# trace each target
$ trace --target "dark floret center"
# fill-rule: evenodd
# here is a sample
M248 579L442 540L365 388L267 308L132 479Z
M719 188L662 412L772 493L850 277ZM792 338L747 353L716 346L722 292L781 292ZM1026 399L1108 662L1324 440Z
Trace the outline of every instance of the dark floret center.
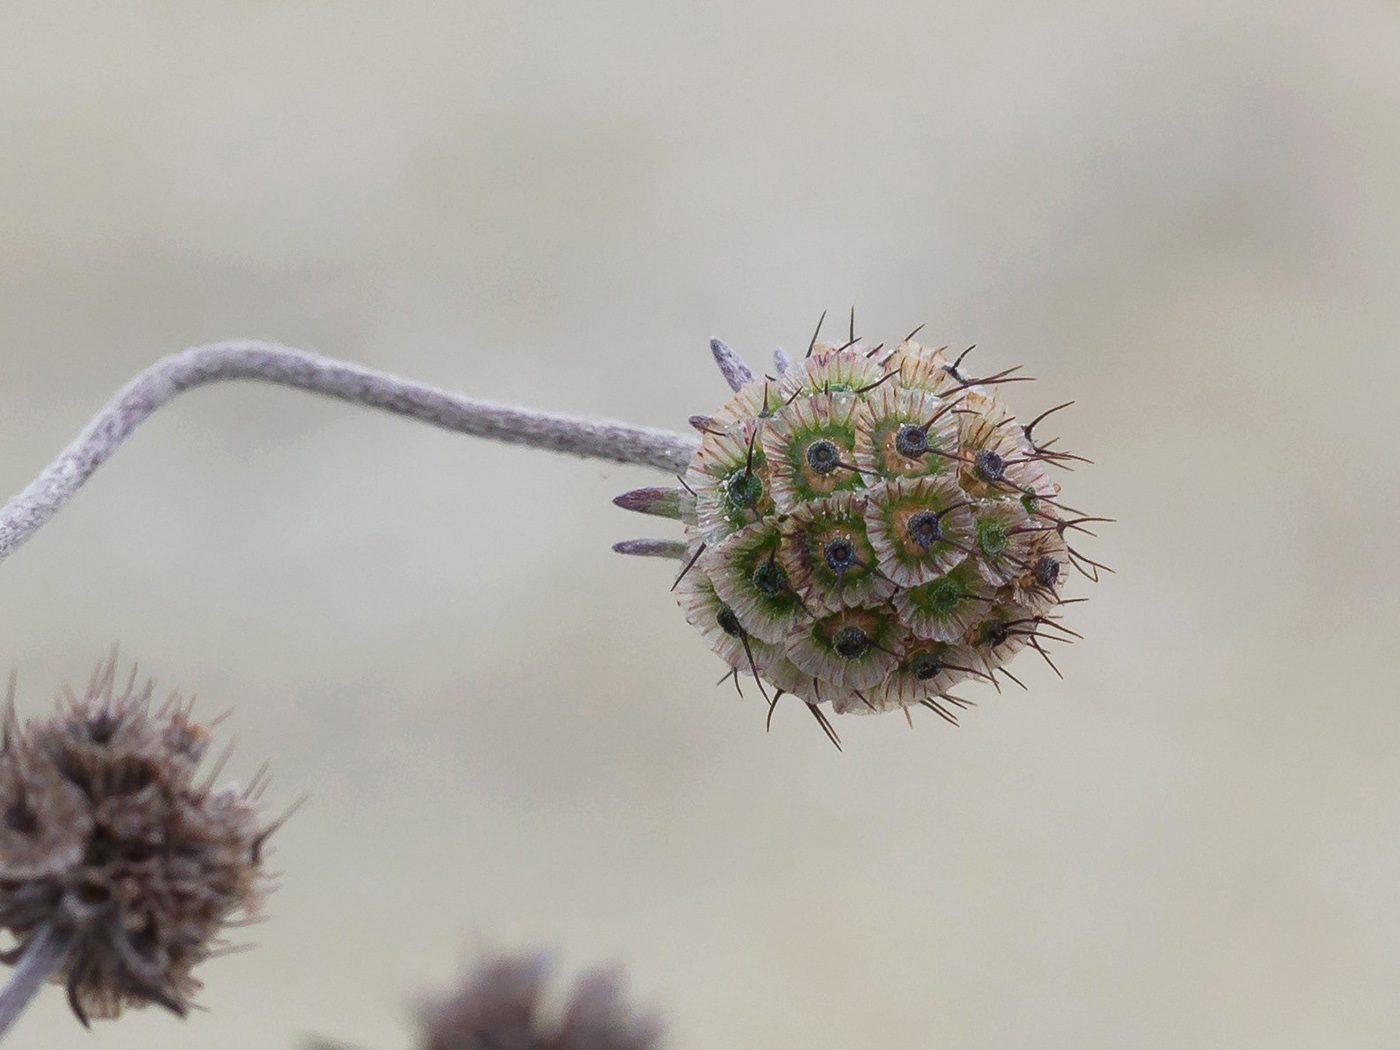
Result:
M1036 581L1041 587L1052 588L1058 579L1060 568L1060 563L1050 555L1043 555L1036 561L1033 572Z
M760 563L754 568L752 579L757 590L766 597L773 598L786 591L788 584L787 575L783 567L771 559Z
M922 652L915 655L910 662L910 670L919 681L926 681L934 677L942 670L943 666L934 654L927 652Z
M1010 635L1010 629L1007 624L999 620L991 620L982 625L980 633L980 639L983 644L990 647L996 647L1006 642Z
M822 439L815 442L808 447L806 454L807 461L811 468L819 474L826 474L835 470L839 465L840 456L837 446L831 441L827 439Z
M89 738L92 742L99 744L108 744L115 735L121 724L121 719L115 712L103 710L88 719L86 724Z
M738 638L744 637L745 632L733 610L728 607L721 605L716 617L717 623L726 634Z
M939 516L934 512L925 510L911 516L908 520L907 527L911 539L921 547L926 549L941 537L940 531Z
M25 798L21 797L6 809L4 816L6 827L20 834L31 835L39 829L37 814Z
M916 458L927 453L929 449L926 428L913 424L905 423L898 428L895 438L895 447L899 454L908 458Z
M829 541L824 548L823 555L826 564L833 572L842 573L856 564L856 552L854 544L848 539L841 537Z
M976 452L974 458L976 472L984 481L999 481L1004 479L1005 463L1002 457L994 451L983 449Z
M832 649L839 655L848 659L858 658L865 654L870 647L871 642L864 630L857 626L849 625L838 630L832 638Z

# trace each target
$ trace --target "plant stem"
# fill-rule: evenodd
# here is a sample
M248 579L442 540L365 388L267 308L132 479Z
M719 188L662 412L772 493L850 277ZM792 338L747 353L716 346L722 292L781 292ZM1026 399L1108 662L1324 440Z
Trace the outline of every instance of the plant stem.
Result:
M46 924L32 936L20 959L0 993L0 1039L6 1034L53 972L62 962L71 944L71 934L57 931Z
M131 380L64 451L29 485L0 510L0 562L49 521L142 421L183 391L220 380L249 379L293 387L388 411L457 432L583 456L657 467L673 473L683 471L699 444L693 436L618 422L589 420L474 399L379 371L279 345L250 341L233 341L192 348L160 360Z

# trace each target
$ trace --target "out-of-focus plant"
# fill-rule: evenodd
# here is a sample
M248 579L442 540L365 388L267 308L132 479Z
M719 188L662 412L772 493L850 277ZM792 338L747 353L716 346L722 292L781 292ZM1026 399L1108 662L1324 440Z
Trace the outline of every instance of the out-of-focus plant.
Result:
M633 1008L625 999L621 972L614 968L597 969L579 976L561 1012L551 1009L546 997L552 965L545 953L490 956L468 971L454 989L423 1001L418 1011L420 1033L416 1050L657 1050L662 1043L663 1027L657 1014ZM347 1046L326 1040L315 1040L306 1050L352 1050Z
M207 727L193 720L191 706L176 695L153 707L153 682L138 685L135 670L119 690L115 654L99 666L82 697L66 691L53 715L20 723L11 679L0 742L0 925L17 943L4 959L17 967L0 1000L0 1035L6 1030L45 981L63 983L77 1019L116 1018L126 1008L157 1004L183 1017L201 985L192 970L221 947L221 935L231 921L256 917L269 886L263 870L264 843L279 823L266 820L259 803L267 779L261 774L246 785L215 786L222 760L202 776L199 769L213 739Z

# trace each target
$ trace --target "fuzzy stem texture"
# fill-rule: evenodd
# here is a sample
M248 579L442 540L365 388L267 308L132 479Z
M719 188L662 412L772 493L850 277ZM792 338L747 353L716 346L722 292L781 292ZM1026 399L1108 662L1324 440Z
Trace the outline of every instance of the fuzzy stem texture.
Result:
M248 379L288 386L403 415L443 428L495 440L624 463L646 465L673 472L683 472L700 443L693 436L606 420L596 421L475 399L379 371L275 344L238 340L192 348L162 359L131 380L46 469L0 511L0 562L48 522L140 423L181 392L219 380Z
M57 931L50 927L46 927L33 936L7 982L0 991L0 1040L4 1037L50 976L62 963L71 943L71 934Z

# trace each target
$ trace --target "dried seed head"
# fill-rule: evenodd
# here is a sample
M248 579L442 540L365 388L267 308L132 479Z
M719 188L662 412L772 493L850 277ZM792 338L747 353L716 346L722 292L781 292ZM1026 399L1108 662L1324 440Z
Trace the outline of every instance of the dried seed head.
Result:
M115 654L98 668L83 698L67 693L54 716L20 725L14 708L12 679L0 755L0 922L20 943L10 958L17 958L31 939L49 927L70 937L72 946L52 979L66 984L71 1006L80 1020L118 1017L122 1009L155 1003L183 1016L202 984L191 971L215 949L222 928L232 917L256 915L268 886L261 868L263 843L273 829L262 818L257 801L265 782L261 776L247 788L213 789L212 778L195 779L211 738L206 728L192 720L190 705L175 696L153 711L151 682L137 687L134 670L123 691L115 689Z
M579 979L561 1016L553 1019L543 1003L550 963L544 955L520 955L490 960L468 976L459 990L420 1009L423 1050L655 1050L661 1043L662 1027L657 1016L635 1011L624 1001L621 976L617 970L594 970Z
M1049 662L1045 646L1071 637L1056 619L1068 565L1095 579L1100 566L1072 547L1085 519L1062 507L1051 470L1081 459L1052 447L1036 430L1049 411L1022 426L1000 401L1001 385L1024 380L1012 369L980 378L964 361L906 339L890 352L855 340L839 347L813 341L805 358L784 361L776 377L748 378L727 346L717 357L731 383L743 378L731 400L706 419L702 444L683 481L694 503L633 493L620 502L643 511L676 507L696 556L683 573L682 603L689 617L733 671L752 674L814 706L829 701L836 713L885 711L921 704L952 720L947 706L964 707L945 690L965 678L993 681L1017 649L1033 647Z

